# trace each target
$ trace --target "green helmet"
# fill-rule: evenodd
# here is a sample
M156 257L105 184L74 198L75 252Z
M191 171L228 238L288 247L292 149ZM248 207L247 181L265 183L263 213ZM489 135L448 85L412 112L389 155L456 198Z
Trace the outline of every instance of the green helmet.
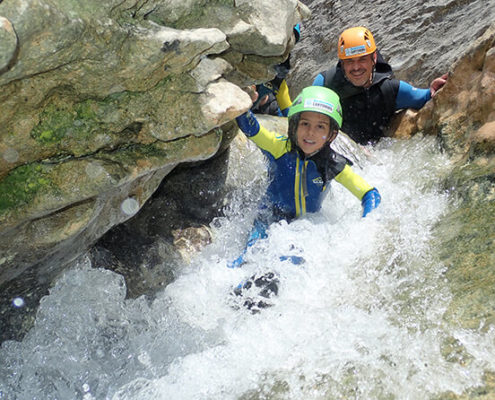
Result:
M310 86L303 89L299 95L297 96L289 110L288 115L289 119L296 114L307 111L311 111L321 113L330 117L336 122L339 128L342 126L342 111L338 95L334 91L322 86Z

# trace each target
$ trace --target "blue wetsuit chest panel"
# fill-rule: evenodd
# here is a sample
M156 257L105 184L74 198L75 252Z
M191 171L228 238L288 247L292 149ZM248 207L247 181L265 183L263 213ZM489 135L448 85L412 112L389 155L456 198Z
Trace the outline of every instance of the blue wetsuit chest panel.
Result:
M294 152L288 152L276 159L268 151L263 151L269 161L269 172L270 182L267 192L268 199L274 208L277 214L285 215L290 218L309 212L315 212L319 210L326 193L326 185L322 176L318 170L316 164L311 160L305 161L299 157L298 153Z

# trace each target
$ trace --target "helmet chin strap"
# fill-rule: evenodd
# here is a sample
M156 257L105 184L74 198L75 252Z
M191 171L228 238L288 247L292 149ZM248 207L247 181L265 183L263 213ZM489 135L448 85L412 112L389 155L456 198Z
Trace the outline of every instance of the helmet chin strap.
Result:
M373 82L374 77L376 69L376 63L373 59L373 65L370 76L367 82L371 87L371 85Z
M372 60L373 65L370 76L365 85L368 87L373 83L373 81L376 69L376 52L375 52L372 57L373 57Z
M376 68L376 63L374 59L373 60L373 66L369 77L363 86L365 88L369 88L373 82L374 77Z

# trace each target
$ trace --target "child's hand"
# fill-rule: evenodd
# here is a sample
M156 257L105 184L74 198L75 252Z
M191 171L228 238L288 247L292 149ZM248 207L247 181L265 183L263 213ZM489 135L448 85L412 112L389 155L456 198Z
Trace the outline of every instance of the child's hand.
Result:
M374 209L377 208L381 201L381 197L377 189L375 188L371 190L370 190L363 196L362 201L363 213L362 217L364 217Z
M255 116L251 111L247 111L247 112L235 118L238 125L242 132L248 136L253 136L259 132L260 126Z

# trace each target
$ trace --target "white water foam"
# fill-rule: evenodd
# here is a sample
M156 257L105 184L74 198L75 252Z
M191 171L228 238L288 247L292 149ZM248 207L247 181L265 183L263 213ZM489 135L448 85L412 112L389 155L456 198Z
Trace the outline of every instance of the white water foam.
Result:
M212 227L216 239L183 272L154 299L126 300L124 280L116 274L82 264L65 274L42 302L35 326L22 343L5 342L0 351L0 398L31 399L111 399L115 400L170 399L318 399L331 398L378 399L426 399L447 391L457 393L480 384L484 368L495 368L494 332L467 331L445 325L442 318L452 296L442 274L445 268L437 262L431 244L431 229L451 204L448 195L438 186L449 167L448 162L437 150L433 139L417 137L406 142L385 140L371 152L374 156L354 168L381 191L383 201L379 208L363 220L359 201L335 182L321 212L291 223L281 222L270 227L268 239L260 241L247 252L247 262L242 268L230 269L225 266L241 249L254 214L251 207L242 217L243 203L232 204L230 216L216 220ZM231 294L234 286L253 275L268 272L278 274L279 295L270 299L272 306L254 314L242 306L243 299ZM468 363L448 360L442 352L445 341L456 340L473 359ZM279 260L280 255L298 255L306 259L302 266ZM255 177L244 176L249 180L258 192L260 184ZM249 161L262 168L262 159L255 157ZM243 169L246 174L257 168Z

